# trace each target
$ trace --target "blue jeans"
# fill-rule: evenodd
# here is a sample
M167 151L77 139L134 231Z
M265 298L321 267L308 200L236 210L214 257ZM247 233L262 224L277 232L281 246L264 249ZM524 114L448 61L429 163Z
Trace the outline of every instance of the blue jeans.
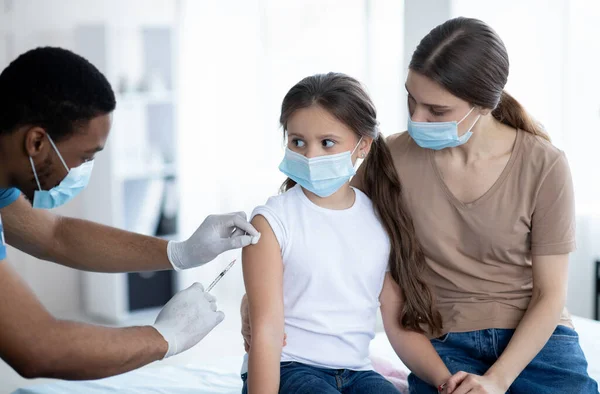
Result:
M558 326L549 340L544 347L513 383L507 393L514 394L598 394L598 384L587 375L587 362L580 346L578 334L573 330L564 326ZM479 375L483 375L499 357L506 347L512 337L514 330L502 329L487 329L478 331L459 333L449 333L437 339L433 339L432 343L451 373L462 371ZM437 394L437 390L412 374L409 377L410 394Z
M295 362L282 362L280 370L280 394L369 394L373 393L382 394L399 394L399 392L392 384L379 374L373 371L355 371L343 369L339 370L319 368ZM242 394L247 394L247 374L242 374L243 385Z

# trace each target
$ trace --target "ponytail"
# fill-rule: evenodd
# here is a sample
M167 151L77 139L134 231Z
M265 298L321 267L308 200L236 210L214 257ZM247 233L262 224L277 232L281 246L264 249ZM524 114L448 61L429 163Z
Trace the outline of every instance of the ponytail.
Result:
M514 128L523 130L535 135L541 137L550 142L550 138L541 125L531 117L519 102L509 94L503 90L501 96L499 104L492 112L492 116L497 120L504 124Z
M286 178L286 179L280 187L279 192L282 194L293 188L297 183L290 178Z
M428 325L430 333L434 334L440 332L442 328L442 321L441 316L434 306L433 294L423 279L423 275L426 268L425 258L416 236L412 220L405 207L403 201L401 184L394 166L391 153L382 134L378 132L377 136L373 141L369 154L365 162L364 183L364 191L372 200L381 221L389 235L391 246L389 265L391 275L395 282L399 285L403 299L400 321L403 328L418 332L424 332L422 324Z

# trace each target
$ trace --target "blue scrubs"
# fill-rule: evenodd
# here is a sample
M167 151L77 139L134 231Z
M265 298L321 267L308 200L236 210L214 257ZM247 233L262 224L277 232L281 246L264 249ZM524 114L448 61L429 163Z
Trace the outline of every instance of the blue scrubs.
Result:
M0 189L0 208L4 208L12 203L17 200L20 195L20 191L15 188L10 188L8 189ZM0 218L0 260L4 260L6 257L6 247L5 243L3 227L1 217Z

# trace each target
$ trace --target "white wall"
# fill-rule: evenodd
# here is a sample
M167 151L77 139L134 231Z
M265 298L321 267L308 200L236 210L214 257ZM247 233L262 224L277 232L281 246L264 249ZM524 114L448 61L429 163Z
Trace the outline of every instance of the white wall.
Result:
M578 222L577 234L578 250L572 255L570 268L569 307L574 314L593 317L593 294L595 275L594 261L600 259L600 180L598 154L600 147L600 76L598 72L600 68L600 23L600 2L596 0L571 0L565 17L568 28L566 51L564 57L564 111L563 124L565 148L573 174L577 204Z
M405 0L404 35L404 47L403 54L402 83L401 88L403 100L403 105L401 109L402 119L402 131L406 130L407 116L407 96L404 84L407 76L408 68L412 55L417 46L423 37L429 33L435 27L444 22L451 17L451 2L448 0Z

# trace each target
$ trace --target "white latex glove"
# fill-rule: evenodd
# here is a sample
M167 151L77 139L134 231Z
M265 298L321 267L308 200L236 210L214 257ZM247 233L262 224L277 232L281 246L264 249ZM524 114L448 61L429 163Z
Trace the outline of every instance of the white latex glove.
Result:
M178 293L163 307L152 326L161 334L168 344L168 350L164 357L165 358L184 352L198 343L215 327L224 320L224 313L217 310L215 297L205 292L203 287L200 283L195 283L188 288Z
M167 254L170 261L175 270L179 271L185 269L197 267L214 260L217 256L226 251L234 249L242 248L251 244L256 244L260 238L260 234L247 220L245 212L238 212L224 215L212 215L206 218L200 226L188 240L184 241L169 241L167 248Z

